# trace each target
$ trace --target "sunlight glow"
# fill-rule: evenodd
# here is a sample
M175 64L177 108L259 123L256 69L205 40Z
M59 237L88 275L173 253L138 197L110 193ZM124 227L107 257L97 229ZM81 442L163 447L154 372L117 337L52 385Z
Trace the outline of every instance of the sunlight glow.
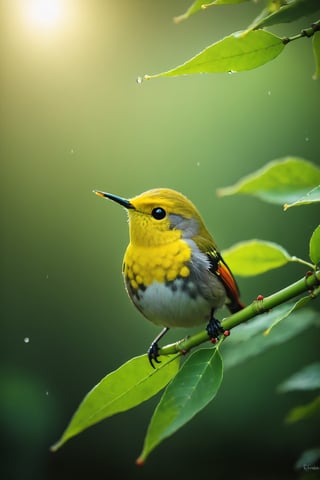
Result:
M56 27L61 24L62 19L63 20L64 15L63 0L30 0L29 2L27 15L31 23L36 27L45 28L43 29Z

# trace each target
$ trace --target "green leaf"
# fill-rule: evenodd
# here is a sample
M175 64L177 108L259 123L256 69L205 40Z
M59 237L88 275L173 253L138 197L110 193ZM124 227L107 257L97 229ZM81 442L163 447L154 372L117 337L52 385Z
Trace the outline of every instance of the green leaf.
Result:
M262 334L268 327L272 323L283 316L292 309L292 303L281 305L270 312L264 314L248 323L239 325L236 329L232 330L232 333L226 342L223 343L224 368L228 368L240 365L243 362L262 353L270 348L283 343L298 335L301 335L304 330L309 329L313 326L320 326L319 317L319 313L311 308L306 308L291 313L290 318L285 322L280 323L277 328L277 334L266 336Z
M250 30L278 24L283 23L290 23L299 19L300 18L310 15L320 10L319 0L290 0L283 4L280 8L273 12L270 12L270 9L266 8L252 23L247 29Z
M291 391L300 390L311 390L320 388L320 362L316 362L305 367L290 377L290 378L283 382L278 386L278 391L282 393Z
M320 201L320 185L318 185L310 191L308 193L292 203L288 204L284 204L284 210L286 210L291 207L305 205L315 203L319 203Z
M150 398L164 388L168 383L176 374L179 368L179 355L161 358L162 363L156 370L152 369L148 361L147 354L134 358L125 363L118 369L112 372L102 379L85 397L76 411L59 441L50 448L54 451L61 447L67 440L100 421L118 413L125 411L141 403Z
M251 174L245 177L232 186L224 188L218 190L218 195L223 196L238 194L243 194L255 196L265 201L277 204L290 203L296 201L320 183L320 168L312 163L297 157L287 157L285 158L271 161L262 168Z
M299 421L307 419L314 416L316 414L320 412L320 396L319 396L309 403L304 405L298 406L289 411L288 415L286 417L285 421L290 424L295 423Z
M320 31L318 31L314 33L312 41L314 57L315 59L315 68L316 66L315 72L313 75L313 79L316 80L320 78Z
M208 47L192 58L181 65L168 71L153 75L145 75L144 79L152 79L162 77L202 73L237 72L253 69L258 67L270 61L279 55L282 51L284 47L282 39L264 30L259 30L243 35L243 32L235 33L223 39Z
M292 258L286 250L276 243L254 239L249 241L240 242L222 252L222 256L235 275L248 276L254 276L284 265L288 263Z
M300 299L290 308L283 315L278 317L263 333L265 336L269 335L272 329L285 319L296 310L304 306L310 301L312 297L310 295L304 297Z
M179 372L168 386L155 411L149 425L142 452L137 461L138 464L143 464L146 459L153 449L158 445L166 438L170 436L190 420L213 399L219 389L222 380L223 372L223 366L221 357L216 347L209 349L199 349L192 354L183 365Z
M311 261L316 265L320 262L320 225L318 225L318 226L314 231L311 237L310 242L309 248L310 256Z
M192 4L187 10L185 13L178 16L174 18L175 23L178 23L189 18L191 16L203 9L209 6L228 4L238 4L243 3L248 1L250 0L217 0L215 1L210 3L205 0L197 0L192 3Z

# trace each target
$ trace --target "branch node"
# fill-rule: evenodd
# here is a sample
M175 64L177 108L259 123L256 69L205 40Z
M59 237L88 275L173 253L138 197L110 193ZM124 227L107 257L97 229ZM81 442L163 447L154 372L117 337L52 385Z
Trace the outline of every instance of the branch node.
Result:
M253 305L257 314L261 314L266 312L269 310L265 308L263 304L264 298L264 296L262 295L258 295L256 299L253 303L252 305Z
M183 350L180 350L180 354L183 355L187 355L185 354L189 353L189 350L185 349L181 349Z

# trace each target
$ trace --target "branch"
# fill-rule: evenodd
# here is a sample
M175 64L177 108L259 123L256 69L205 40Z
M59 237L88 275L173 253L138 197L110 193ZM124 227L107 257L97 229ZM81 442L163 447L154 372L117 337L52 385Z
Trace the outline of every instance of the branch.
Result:
M284 37L282 40L283 44L287 44L292 41L305 37L309 37L308 38L313 36L315 32L320 31L320 20L318 20L311 25L311 27L303 29L299 34L289 37Z
M242 310L231 315L223 320L221 324L224 329L229 330L239 325L288 301L305 292L309 292L313 298L320 294L320 270L316 270L312 273L308 273L305 277L283 289L265 298L260 296L249 305ZM166 355L178 353L184 354L193 348L203 343L208 341L208 335L205 329L192 336L161 348L158 353L161 355Z

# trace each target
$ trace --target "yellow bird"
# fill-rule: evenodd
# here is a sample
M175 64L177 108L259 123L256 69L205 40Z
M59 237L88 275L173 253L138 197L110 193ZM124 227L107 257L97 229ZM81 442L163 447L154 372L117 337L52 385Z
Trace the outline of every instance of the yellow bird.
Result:
M164 328L151 344L147 354L153 368L153 362L158 362L159 351L158 342L171 327L190 327L206 323L209 338L216 338L224 331L214 315L215 310L226 304L232 314L245 307L240 300L238 287L230 270L218 250L199 213L193 203L180 193L169 188L157 188L145 192L131 199L126 199L110 193L95 191L98 196L110 199L126 208L129 218L130 242L126 250L123 261L123 274L127 292L134 305L148 320Z

